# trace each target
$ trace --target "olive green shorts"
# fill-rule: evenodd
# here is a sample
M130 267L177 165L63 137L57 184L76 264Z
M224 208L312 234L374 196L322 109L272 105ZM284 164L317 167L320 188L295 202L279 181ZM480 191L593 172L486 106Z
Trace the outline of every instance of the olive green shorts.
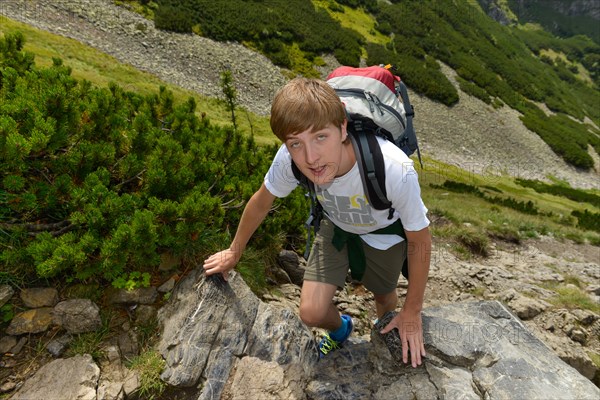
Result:
M340 252L333 246L332 241L335 226L325 217L321 223L320 229L315 238L307 264L303 280L332 284L340 288L344 286L349 269L348 255L346 246ZM366 259L366 269L361 282L368 290L377 295L384 295L390 293L396 288L406 254L406 241L401 242L386 250L375 249L363 241L363 245Z

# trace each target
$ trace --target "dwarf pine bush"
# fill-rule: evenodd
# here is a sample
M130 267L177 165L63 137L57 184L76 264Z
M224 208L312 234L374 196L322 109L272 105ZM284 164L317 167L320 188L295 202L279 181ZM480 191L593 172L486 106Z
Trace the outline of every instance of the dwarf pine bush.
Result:
M151 272L160 264L160 254L189 255L201 252L205 241L226 235L222 228L237 225L244 203L260 185L276 147L258 148L254 141L229 127L217 127L196 116L196 103L192 98L176 106L172 93L163 88L148 97L128 92L114 84L102 89L72 78L70 69L57 60L48 68L36 68L29 53L23 52L23 37L19 34L0 38L0 261L10 271L25 271L32 276L73 280L103 279L120 285L144 285L143 272ZM294 212L276 213L258 230L254 244L276 250L284 243L276 240L284 231L302 238L301 226L305 213L304 203L291 201L289 206L298 208Z

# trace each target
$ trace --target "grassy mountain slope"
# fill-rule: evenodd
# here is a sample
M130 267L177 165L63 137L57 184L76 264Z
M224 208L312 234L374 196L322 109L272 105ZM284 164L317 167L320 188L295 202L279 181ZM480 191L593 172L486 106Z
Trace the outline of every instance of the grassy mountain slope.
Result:
M194 98L198 105L198 117L203 114L216 124L223 125L230 123L230 115L222 101L212 98L203 97L192 91L184 89L175 85L170 85L153 75L137 69L129 65L118 62L115 58L91 47L82 44L75 40L46 32L4 17L0 26L0 34L9 34L22 31L26 39L24 50L35 54L36 64L42 67L52 66L53 58L62 58L65 64L72 68L72 77L87 80L96 86L104 87L114 81L126 90L130 90L141 94L148 95L156 92L161 85L167 87L173 94L176 104L181 104L190 97ZM269 143L273 142L267 117L256 116L252 120L254 132L258 143ZM251 129L245 118L239 118L237 122L240 128L249 133Z
M368 64L392 63L412 90L450 106L458 101L456 90L441 72L437 61L443 61L457 71L463 90L497 107L506 105L519 111L526 126L537 134L566 162L585 170L593 169L594 163L589 148L600 154L600 110L598 96L600 46L584 36L561 38L555 37L542 30L535 30L521 26L502 26L489 18L476 1L441 2L432 0L379 2L368 0L339 1L329 0L314 0L311 7L304 1L245 2L238 0L218 4L203 0L158 1L154 13L156 26L163 29L196 32L216 40L236 40L264 53L275 63L305 75L315 75L310 63L320 63L319 55L332 52L342 64L358 65L361 56L365 57ZM547 115L537 106L542 103L555 114ZM586 120L593 121L595 127L585 124Z
M389 22L392 27L397 26L394 48L401 63L403 54L412 54L414 58L426 60L430 57L443 61L458 72L462 89L488 102L498 106L503 103L523 114L522 120L528 128L540 135L556 153L572 164L585 169L593 167L593 159L588 153L588 144L594 147L596 152L600 152L600 142L596 131L582 122L586 116L598 124L600 116L597 106L598 90L579 80L567 67L554 60L541 61L540 49L564 47L568 54L584 53L589 48L598 49L591 41L580 40L561 41L541 32L505 27L490 20L478 6L463 2L422 2L419 12L414 12L415 3L404 2L382 8L377 20ZM557 114L547 117L534 102L542 102ZM574 117L578 122L571 120L567 116ZM388 53L387 58L395 57Z

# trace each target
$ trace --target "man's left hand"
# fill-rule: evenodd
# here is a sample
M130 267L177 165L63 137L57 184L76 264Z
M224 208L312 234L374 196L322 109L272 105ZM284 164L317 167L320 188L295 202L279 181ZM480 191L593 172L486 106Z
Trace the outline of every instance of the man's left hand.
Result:
M426 356L424 345L422 323L421 313L408 311L403 308L392 320L386 327L381 330L381 334L385 334L395 328L398 329L400 338L402 343L402 357L404 364L408 363L408 353L410 348L411 362L414 368L422 364L422 357Z

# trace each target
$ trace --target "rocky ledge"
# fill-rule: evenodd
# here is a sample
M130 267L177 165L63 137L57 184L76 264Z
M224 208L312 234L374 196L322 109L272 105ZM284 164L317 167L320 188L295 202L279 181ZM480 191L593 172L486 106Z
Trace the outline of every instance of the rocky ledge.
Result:
M371 334L351 338L344 348L323 359L318 358L313 333L303 325L293 310L284 306L264 303L252 293L238 274L232 273L228 282L215 277L206 279L199 268L182 280L168 303L158 312L163 332L158 347L168 365L161 376L166 382L185 391L185 399L245 399L252 398L269 400L308 399L434 399L438 398L489 399L598 399L600 389L559 358L527 329L518 317L499 301L476 301L429 308L424 311L424 327L427 358L418 369L402 364L396 349L386 346L384 338L372 329ZM99 368L89 355L54 360L42 367L14 395L12 399L48 398L123 399L126 386L135 387L137 377L123 368L112 370L120 384L107 380L106 368L102 380Z
M561 254L571 261L560 261L531 248L512 254L500 249L484 263L459 261L449 253L439 258L441 244L436 244L424 314L425 339L428 356L423 366L413 369L398 362L398 351L390 352L381 337L373 331L373 297L351 281L334 299L337 306L355 319L355 331L347 347L318 362L314 339L321 332L309 330L297 317L303 263L294 252L281 252L280 267L268 273L280 282L277 291L257 298L236 273L227 283L214 277L206 281L199 268L179 280L173 265L165 266L173 275L160 286L131 291L108 289L104 307L112 308L111 332L94 351L96 355L63 358L79 333L99 331L99 308L88 299L66 299L53 288L23 289L17 296L10 286L0 286L0 307L7 301L25 310L16 315L0 341L0 392L14 392L15 398L37 398L39 394L72 393L75 398L95 398L102 400L133 398L140 385L138 372L128 368L126 361L149 349L140 343L141 329L159 316L158 342L154 346L167 363L161 378L169 384L168 399L248 398L283 399L378 398L486 398L546 398L577 399L598 396L598 368L586 354L597 353L599 316L591 311L558 309L550 304L552 292L535 285L539 282L564 279L547 266L551 261L566 273L577 274L584 281L600 277L597 264L573 259L576 247L571 246ZM406 293L406 281L397 284L401 297ZM598 249L590 249L589 257L595 257ZM537 292L537 299L522 294ZM590 290L598 294L599 288L590 286ZM530 265L545 265L535 270Z

